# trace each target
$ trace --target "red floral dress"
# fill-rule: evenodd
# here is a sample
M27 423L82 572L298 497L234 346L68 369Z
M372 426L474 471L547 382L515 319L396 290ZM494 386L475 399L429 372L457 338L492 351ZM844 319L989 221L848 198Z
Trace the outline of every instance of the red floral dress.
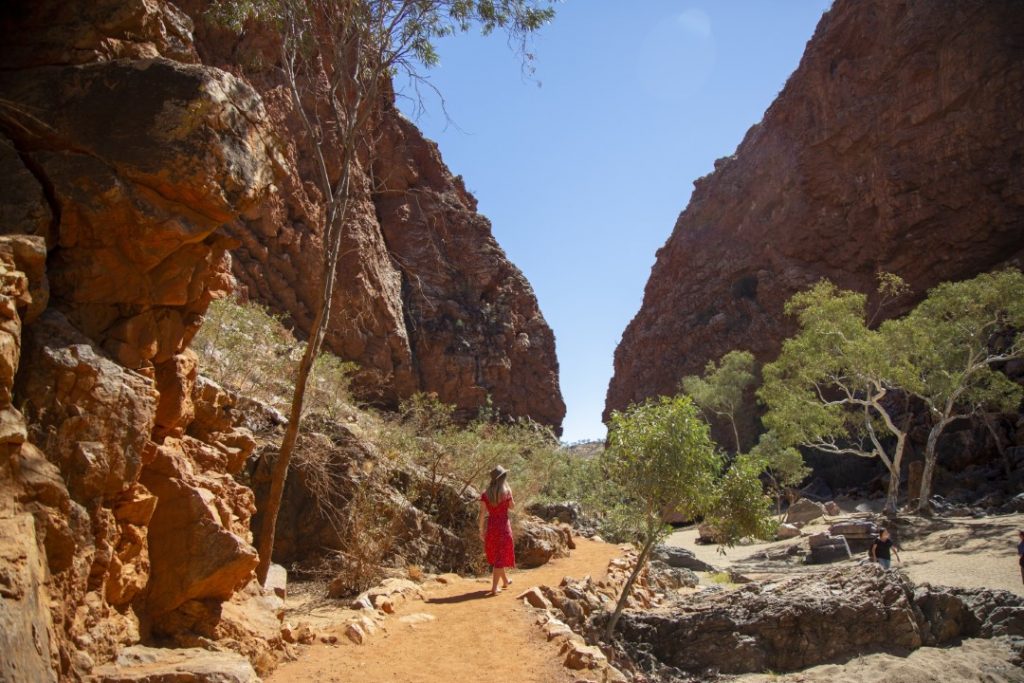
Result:
M514 544L510 522L508 516L508 510L512 500L512 496L506 496L497 506L492 506L485 492L480 499L486 507L488 516L485 538L485 550L488 563L495 568L515 567Z

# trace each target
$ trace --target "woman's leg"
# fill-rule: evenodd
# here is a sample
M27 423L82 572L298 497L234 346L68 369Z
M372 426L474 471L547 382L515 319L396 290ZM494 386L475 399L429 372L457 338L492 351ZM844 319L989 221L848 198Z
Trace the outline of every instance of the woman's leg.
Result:
M495 566L492 570L492 581L491 594L498 594L498 585L500 574L502 570Z
M503 587L507 588L512 582L507 573L508 569L503 566L502 570Z
M886 558L879 558L879 561L883 568L883 569L888 570L890 567L890 560Z

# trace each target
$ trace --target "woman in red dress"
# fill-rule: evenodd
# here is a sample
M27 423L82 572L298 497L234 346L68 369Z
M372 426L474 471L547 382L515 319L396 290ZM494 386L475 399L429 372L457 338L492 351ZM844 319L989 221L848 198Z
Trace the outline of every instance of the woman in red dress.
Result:
M506 588L512 583L506 573L506 568L512 568L515 564L514 545L508 511L514 507L514 501L511 490L507 483L507 470L499 465L492 470L490 484L480 499L479 530L481 539L484 545L488 563L492 566L492 586L490 594L495 596L499 591L498 586L499 578L502 582L502 587Z

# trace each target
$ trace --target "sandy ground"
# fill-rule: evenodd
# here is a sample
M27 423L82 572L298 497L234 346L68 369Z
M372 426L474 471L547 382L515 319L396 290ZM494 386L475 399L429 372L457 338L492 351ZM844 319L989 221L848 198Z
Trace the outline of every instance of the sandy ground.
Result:
M363 683L467 683L472 680L511 681L526 683L568 683L581 677L562 667L556 644L549 644L536 624L536 613L514 597L535 584L557 585L565 576L602 578L609 561L623 552L618 546L579 539L570 557L555 560L539 568L512 573L513 586L496 597L485 597L491 580L466 578L429 591L426 600L407 602L385 621L384 630L358 646L341 637L337 645L316 644L303 649L299 660L282 665L265 681L272 683L359 681ZM416 613L431 614L435 620L413 625L402 623L399 618ZM327 614L321 613L310 618L317 632L324 633ZM289 620L302 621L302 615L289 616Z
M901 546L901 561L893 565L906 572L915 583L997 588L1024 595L1024 589L1016 553L1017 531L1024 528L1024 514L984 518L943 518L920 524ZM954 648L921 648L904 657L887 654L864 655L843 664L823 665L784 675L770 673L740 676L733 679L745 683L909 683L958 682L1013 683L1024 682L1024 669L1012 664L1013 654L1002 640L971 639ZM722 569L733 569L754 579L769 574L824 571L837 565L804 566L797 564L784 565L764 561L764 553L806 543L806 539L767 543L745 543L721 552L714 546L696 544L696 529L684 529L671 535L668 544L689 548L700 558ZM831 521L821 521L803 528L805 535L826 530ZM860 562L864 558L858 557L848 563Z
M863 656L841 665L824 665L785 675L763 674L739 676L731 680L744 683L949 683L957 682L1000 683L1018 683L1024 681L1024 670L1010 663L1011 652L1002 640L971 639L954 648L920 648L906 657L883 654Z
M933 531L925 536L903 542L899 554L902 562L893 561L893 566L905 571L914 582L956 586L998 588L1024 595L1024 588L1017 557L1018 530L1024 529L1024 514L980 518L939 518L932 523ZM744 574L756 578L765 567L757 562L759 555L795 544L806 544L806 539L767 543L746 543L726 550L724 555L713 545L696 544L697 530L690 528L675 532L668 539L667 544L690 549L701 559L723 569L732 567ZM784 572L820 571L837 565L801 566L784 567ZM830 522L820 522L803 527L804 535L826 530ZM858 556L849 562L860 562L864 557Z
M547 642L536 624L536 613L514 597L533 585L558 584L564 576L601 578L609 561L623 552L618 546L579 539L572 555L536 569L515 571L513 587L496 597L485 597L490 578L465 578L429 589L426 600L406 602L384 622L383 630L359 646L344 638L337 603L327 603L289 614L290 622L308 621L318 634L337 633L340 642L303 647L298 661L283 664L266 681L271 683L359 681L363 683L459 683L479 679L528 683L569 683L582 677L563 668L556 646ZM963 586L1000 588L1024 594L1016 556L1017 529L1024 528L1024 514L980 519L954 518L922 523L905 535L899 567L916 582ZM1024 670L1010 663L1012 654L1003 641L969 640L956 648L921 648L905 658L887 654L864 655L842 665L824 665L785 675L769 673L737 677L745 683L776 681L812 683L923 683L935 681L984 681L990 683L1024 683ZM732 568L750 577L823 571L835 565L814 566L765 560L765 552L776 553L791 545L806 544L806 539L769 543L747 543L726 550L723 556L716 547L696 544L696 529L684 529L669 536L668 544L690 548L698 557L722 569ZM412 625L400 621L403 616L428 613L435 619ZM830 522L826 520L804 527L805 534L825 530ZM707 574L701 581L712 582Z

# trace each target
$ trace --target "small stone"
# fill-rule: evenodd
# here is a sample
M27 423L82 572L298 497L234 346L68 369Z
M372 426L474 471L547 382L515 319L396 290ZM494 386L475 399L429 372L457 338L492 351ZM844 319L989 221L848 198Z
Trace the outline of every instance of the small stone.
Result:
M547 610L552 608L551 602L545 597L539 588L535 586L525 591L516 597L517 600L524 600L530 606L539 609L543 609Z
M352 623L347 625L345 630L345 634L354 644L363 644L366 638L365 632L356 624Z
M566 624L556 619L553 619L545 625L543 629L548 641L551 641L563 637L567 637L573 634L572 629Z
M779 526L776 532L776 538L782 540L800 537L801 533L800 529L794 524L786 523Z
M605 655L596 647L570 641L571 644L565 659L565 667L576 670L587 669L595 669L607 662Z

